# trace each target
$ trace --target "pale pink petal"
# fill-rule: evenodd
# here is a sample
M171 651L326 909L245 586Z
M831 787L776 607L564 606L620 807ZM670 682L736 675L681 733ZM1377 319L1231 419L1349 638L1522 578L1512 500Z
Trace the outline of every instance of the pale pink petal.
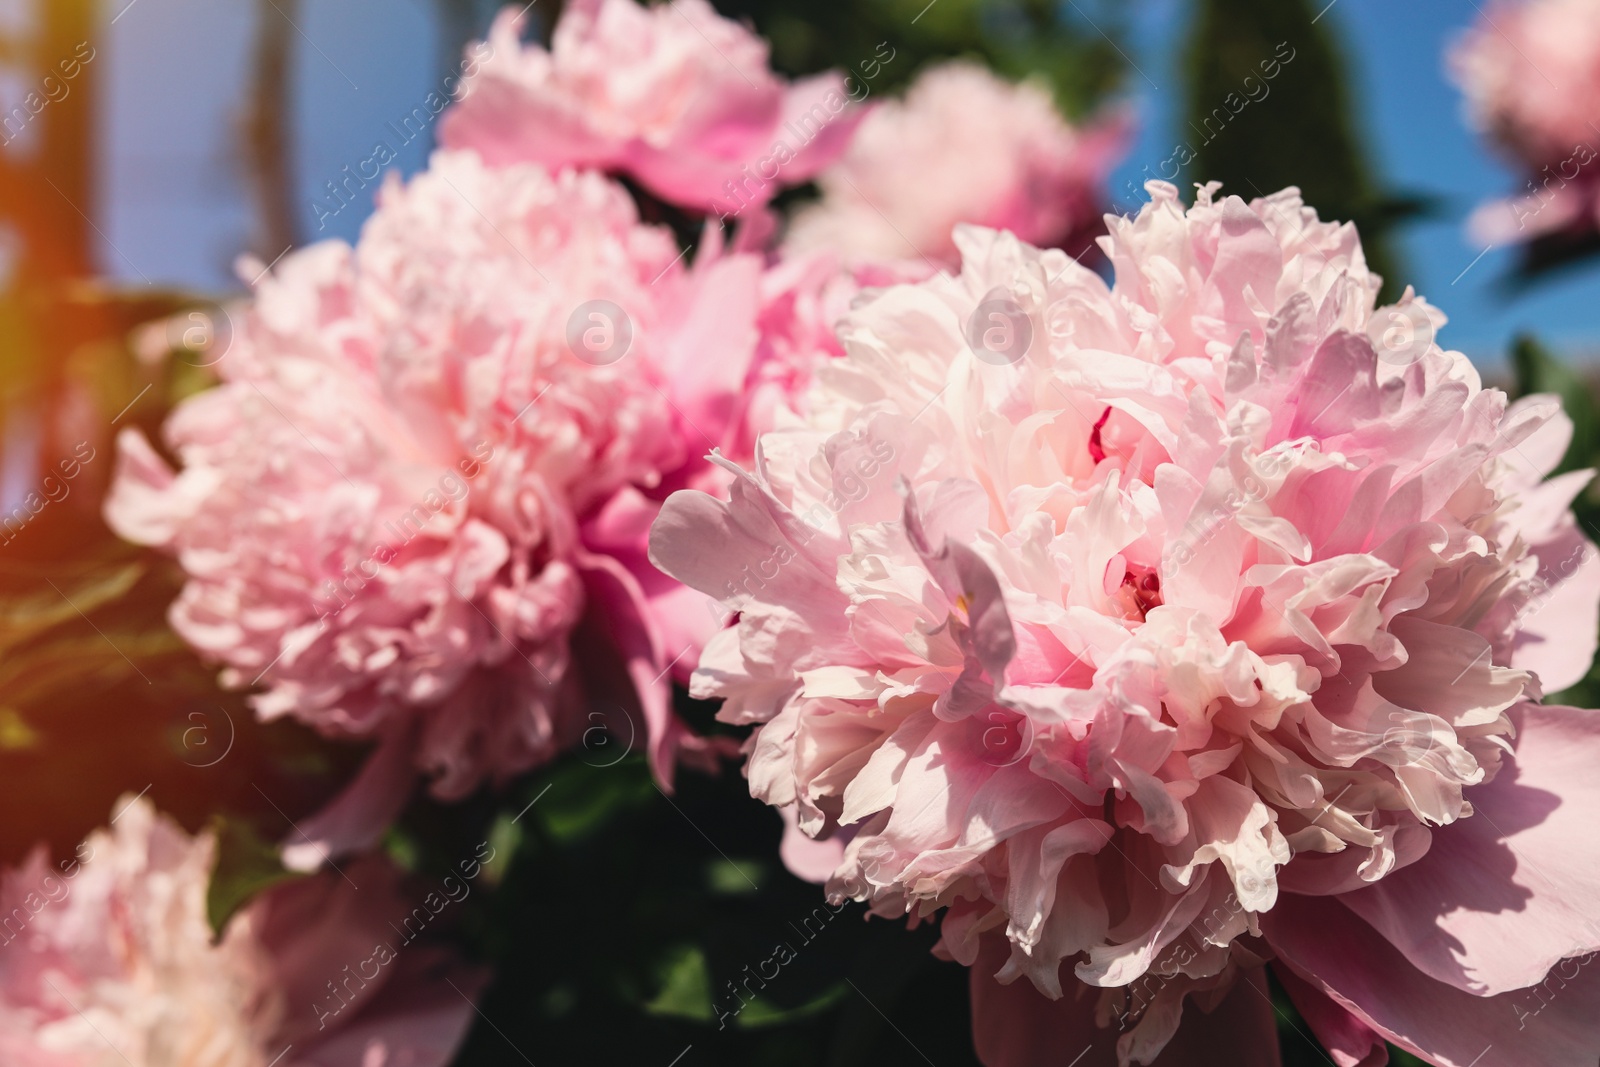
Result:
M1591 103L1600 87L1600 20L1594 7L1583 0L1496 0L1479 9L1475 22L1453 45L1448 54L1448 70L1463 91L1469 119L1520 172L1515 197L1482 204L1469 219L1468 231L1475 241L1503 244L1553 235L1582 238L1596 232L1600 185L1596 175Z
M661 641L650 619L646 598L636 579L616 561L608 557L587 555L580 557L595 610L599 611L637 693L648 736L648 753L653 771L660 786L670 790L677 750L688 732L671 708L671 663L664 659Z
M1565 961L1540 987L1480 998L1417 971L1402 953L1335 899L1290 896L1263 919L1262 928L1279 961L1392 1043L1441 1067L1516 1067L1536 1063L1544 1067L1590 1067L1600 1055L1600 1037L1592 1023L1600 1004L1600 976L1581 959Z
M127 537L152 545L166 545L175 537L185 507L172 491L176 478L170 467L159 456L140 432L133 429L123 429L118 436L117 474L104 506L107 524Z
M376 840L410 785L394 747L409 739L411 768L440 799L455 800L546 763L590 728L588 691L610 684L575 663L572 635L590 610L578 561L588 529L612 538L593 551L664 586L644 557L649 514L607 515L677 479L702 448L663 383L687 331L709 344L756 331L752 296L723 335L684 314L738 288L757 289L753 257L727 257L692 276L667 230L644 225L625 189L597 173L488 165L472 152L441 152L411 181L389 180L355 248L331 241L285 256L240 309L222 384L184 401L165 426L165 440L182 465L174 475L143 439L130 435L106 516L124 536L171 552L188 578L169 615L177 632L222 669L223 684L246 690L262 718L292 715L330 736L389 740L383 754L286 855L299 868ZM647 685L657 759L675 747L661 739L681 731L668 706L667 664L692 655L717 624L675 627L671 653L653 638L646 654L628 633L638 683ZM732 384L714 374L675 400L698 420L733 420ZM516 45L510 20L496 24L497 56Z
M1504 765L1493 781L1466 791L1475 815L1436 837L1424 858L1367 888L1342 896L1344 904L1389 939L1414 967L1435 979L1483 997L1536 985L1562 959L1600 950L1600 925L1593 919L1593 888L1600 877L1600 843L1590 829L1600 798L1600 779L1594 774L1589 745L1600 739L1600 711L1530 705L1519 710L1515 760Z
M438 948L424 946L410 949L389 965L393 970L378 994L353 1014L328 1036L308 1036L286 1062L292 1067L443 1067L453 1062L469 1030L479 1020L474 1004L489 981L484 971L466 966Z
M1087 127L1074 127L1058 114L1047 88L1040 83L1009 84L979 65L953 61L926 69L911 85L904 99L875 105L837 163L815 175L823 193L821 201L796 213L787 245L800 252L831 251L852 260L922 260L938 266L952 265L960 259L953 233L963 222L1007 230L1034 244L1070 247L1075 255L1087 249L1089 236L1103 229L1100 218L1106 178L1131 141L1129 115L1116 112ZM830 155L847 145L846 123L834 121L785 172L810 173L818 145L827 144Z
M1580 682L1588 673L1595 656L1600 628L1600 554L1584 532L1573 527L1531 547L1539 565L1538 577L1544 592L1524 609L1522 626L1511 659L1511 665L1536 673L1545 692L1556 693Z
M818 884L825 884L844 859L844 842L836 837L818 841L800 830L794 806L790 805L777 809L783 821L784 829L780 847L780 857L788 870L798 878Z
M45 908L33 909L27 934L0 953L0 1053L8 1067L83 1067L105 1063L110 1049L132 1064L285 1064L289 1067L445 1067L463 1038L487 974L456 959L436 936L450 919L433 920L450 904L439 891L403 885L404 873L383 857L369 856L317 875L275 884L252 899L216 937L208 920L208 881L217 850L213 834L191 837L140 797L119 799L111 828L89 835L57 883L41 875L41 861L5 874L0 896L23 906L40 890L52 896ZM451 877L436 885L449 897L463 901L472 881ZM24 879L30 893L15 894Z

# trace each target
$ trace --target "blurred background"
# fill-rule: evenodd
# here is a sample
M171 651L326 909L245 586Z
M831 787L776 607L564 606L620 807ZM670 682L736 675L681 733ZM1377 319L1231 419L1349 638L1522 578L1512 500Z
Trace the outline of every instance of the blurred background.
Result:
M1442 51L1478 14L1473 3L1398 4L1367 0L1283 4L1245 0L938 1L911 25L926 1L847 3L723 0L719 10L749 16L774 43L775 62L792 73L848 64L862 46L888 39L914 62L891 64L885 74L904 83L924 57L977 51L1013 74L1042 70L1055 80L1067 109L1080 112L1107 98L1130 101L1140 118L1140 138L1112 184L1118 207L1132 206L1146 170L1154 176L1179 144L1204 140L1188 120L1222 102L1230 64L1243 75L1285 39L1297 55L1264 98L1186 169L1184 182L1221 177L1231 190L1245 167L1265 192L1296 181L1328 218L1360 200L1374 217L1387 207L1421 209L1390 241L1407 281L1452 316L1446 341L1489 368L1502 366L1511 337L1530 328L1575 353L1600 351L1600 333L1588 311L1600 296L1600 273L1580 270L1514 299L1503 289L1513 252L1468 244L1460 226L1471 206L1518 185L1462 120L1461 94L1445 78ZM89 216L62 232L87 231L86 264L120 285L226 290L235 286L234 259L246 249L269 261L292 242L357 235L367 205L358 203L319 224L316 203L331 202L325 185L370 156L375 140L389 139L405 174L421 168L431 147L431 129L405 143L389 131L439 86L500 5L478 0L109 0L100 3L6 0L0 22L5 44L0 99L8 112L34 84L52 54L88 38L99 53L57 115L41 116L42 130L5 146L7 169L36 164ZM1296 148L1270 169L1253 165L1261 143L1293 136ZM48 204L31 190L6 213L33 214ZM540 0L529 11L548 25L558 0ZM77 212L56 197L43 218ZM66 168L75 157L94 170L75 178Z
M270 845L328 796L362 753L330 748L289 723L263 728L164 625L164 612L181 583L170 564L115 541L98 518L119 428L138 425L153 437L174 401L204 386L229 329L217 306L293 247L358 234L377 182L349 203L332 192L385 142L403 175L421 169L432 147L434 106L466 43L483 35L498 5L482 0L0 0L0 863L12 865L39 840L63 856L122 793L146 793L189 827L216 826L224 846L211 904L217 919L279 872ZM897 52L877 86L891 92L932 58L973 53L1009 75L1046 77L1069 116L1126 106L1137 116L1139 137L1111 183L1112 211L1137 211L1144 180L1181 166L1181 183L1214 179L1247 198L1297 183L1325 218L1353 219L1393 294L1409 282L1452 319L1439 339L1513 390L1560 390L1580 425L1567 466L1585 465L1598 446L1587 377L1600 345L1600 260L1542 263L1512 249L1473 245L1462 228L1470 208L1519 184L1463 120L1460 95L1444 76L1443 50L1478 14L1476 3L1295 0L716 0L719 11L751 20L773 43L775 65L793 75L848 64L886 40ZM776 863L777 817L748 798L738 775L686 778L665 805L639 757L619 741L615 758L586 749L503 794L444 809L418 799L388 845L417 870L487 834L505 849L498 892L462 917L462 935L500 974L460 1063L551 1063L593 1062L596 1033L606 1035L604 1062L770 1064L971 1064L963 970L927 955L935 934L864 921L853 905L831 919L783 983L722 1029L716 999L814 911L819 895ZM1281 74L1219 133L1205 119L1260 61L1277 55ZM1283 1032L1288 1063L1324 1062L1288 1017ZM24 522L5 522L52 471L57 489ZM548 33L560 0L535 0L533 32ZM508 817L537 798L533 816Z

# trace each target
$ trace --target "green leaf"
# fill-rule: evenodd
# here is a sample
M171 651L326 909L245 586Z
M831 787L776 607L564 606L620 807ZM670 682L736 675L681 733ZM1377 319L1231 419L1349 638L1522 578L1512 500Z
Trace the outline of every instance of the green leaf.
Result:
M503 882L510 865L523 841L523 832L511 815L502 813L491 825L487 838L489 844L493 851L491 860L483 864L482 878L486 884L497 887Z
M145 567L137 563L130 563L91 573L72 582L60 577L53 579L55 585L45 584L29 594L9 593L0 603L0 655L5 653L59 625L74 621L127 594L145 572Z
M529 790L527 817L537 816L553 839L564 844L572 843L599 832L625 813L659 801L659 796L644 758L639 754L630 755L613 766L596 767L583 761L585 751L561 762Z
M710 1021L713 1016L710 971L703 953L698 947L691 945L679 945L672 948L660 968L660 987L657 995L643 1006L650 1014L678 1017L703 1022Z
M725 896L737 896L757 893L766 873L766 865L750 860L739 862L721 856L708 862L706 875L708 888L714 894Z
M842 982L832 986L810 1001L792 1008L785 1008L759 996L746 1005L736 1018L735 1024L741 1027L750 1028L792 1023L821 1015L836 1005L848 994L849 986Z
M218 815L212 822L218 843L217 859L208 890L207 903L208 918L215 933L220 936L233 915L261 892L274 886L303 876L287 870L282 865L277 845L264 840L247 822Z
M182 641L169 631L114 630L46 641L0 660L0 691L22 706L47 704L51 696L93 685L113 684L145 686L150 673L140 674L139 663L185 651Z

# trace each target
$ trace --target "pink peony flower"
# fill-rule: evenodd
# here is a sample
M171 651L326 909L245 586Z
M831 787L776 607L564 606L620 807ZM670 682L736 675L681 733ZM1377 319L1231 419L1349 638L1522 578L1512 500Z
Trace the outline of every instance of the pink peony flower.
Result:
M1600 1037L1575 1021L1600 1007L1600 982L1586 972L1543 1017L1519 1030L1518 998L1600 945L1591 892L1600 846L1581 827L1600 790L1584 767L1600 754L1600 713L1532 703L1582 677L1595 651L1600 565L1567 509L1588 473L1542 480L1562 455L1571 427L1551 397L1509 401L1433 338L1444 317L1412 293L1383 308L1353 227L1321 222L1292 189L1249 203L1205 187L1187 211L1170 184L1149 183L1153 202L1102 239L1117 283L1005 233L960 227L961 273L885 290L859 304L840 330L847 356L818 369L802 425L765 434L750 472L730 463L730 500L687 491L669 499L652 533L652 557L664 571L723 602L739 621L711 641L693 678L695 696L724 699L723 720L756 726L748 745L751 793L793 813L803 833L844 844L828 893L866 901L878 915L942 916L942 951L972 967L976 1035L986 1063L1014 1067L1095 1050L1092 1063L1164 1062L1210 1062L1194 1033L1228 1033L1239 1062L1275 1062L1275 1031L1260 988L1260 965L1272 960L1322 1039L1351 1065L1388 1040L1443 1064L1592 1063ZM1217 1020L1174 1039L1186 1000Z
M1128 145L1128 122L1121 117L1079 130L1060 118L1047 88L1038 83L1009 84L979 65L956 61L924 71L901 102L886 103L870 113L842 159L817 177L824 193L820 202L797 213L788 241L796 250L832 249L854 260L927 259L941 266L956 266L960 257L951 234L963 222L1012 231L1025 242L1082 252L1099 231L1104 181Z
M753 459L756 439L767 430L800 422L798 405L818 367L842 354L833 328L861 293L872 287L925 278L929 273L920 260L866 263L847 270L828 252L765 259L753 254L724 255L717 230L708 228L708 239L697 252L696 270L702 287L717 298L704 301L676 335L661 368L663 388L679 418L677 431L689 458L650 492L628 489L618 493L583 530L584 540L596 551L621 562L638 583L645 598L644 615L676 680L686 684L705 643L730 620L721 603L662 574L648 559L648 532L668 494L687 487L718 493L730 483L726 472L702 458L713 448L741 463Z
M0 887L5 923L0 955L0 1059L10 1067L306 1067L444 1067L473 1019L472 1001L484 979L431 946L400 944L388 922L405 918L410 908L394 868L377 859L359 861L345 870L359 890L333 872L268 890L230 920L220 939L212 938L205 901L216 845L210 833L192 838L143 799L121 799L111 828L91 833L72 858L52 869L42 845L20 869L5 872ZM389 950L375 974L350 974L372 961L380 944ZM318 1005L335 989L345 991L335 1012Z
M698 346L726 279L690 275L666 231L640 225L624 191L594 173L549 174L533 166L488 169L472 153L442 153L410 185L389 184L356 249L329 242L289 256L242 313L232 351L218 365L225 383L184 403L166 426L166 442L184 465L176 475L136 431L123 433L119 476L106 506L108 521L127 538L174 552L190 578L170 615L175 628L203 654L224 664L227 685L265 687L254 703L262 716L293 715L330 734L378 739L380 747L361 778L288 855L294 865L313 866L327 850L365 847L399 810L418 769L447 800L538 766L595 726L584 682L609 679L625 661L644 709L652 758L665 780L684 733L670 712L666 657L643 617L645 598L625 566L585 545L582 526L619 494L651 488L688 458L673 401L658 383L670 345ZM613 651L591 644L595 663L575 664L570 635L591 607L603 615Z
M807 180L843 151L863 113L853 106L842 74L819 74L788 85L769 69L767 43L746 28L718 15L706 0L680 0L647 8L631 0L574 0L555 29L550 49L521 46L522 13L509 8L496 19L489 38L491 52L439 129L444 146L477 149L490 163L537 162L553 170L570 166L627 173L660 198L692 209L734 211L747 204L762 205L783 187Z
M1480 11L1480 21L1449 51L1449 71L1465 93L1469 119L1500 148L1527 177L1526 190L1512 198L1482 205L1468 223L1474 238L1485 243L1505 243L1570 231L1590 234L1600 227L1600 130L1600 9L1585 0L1498 0Z

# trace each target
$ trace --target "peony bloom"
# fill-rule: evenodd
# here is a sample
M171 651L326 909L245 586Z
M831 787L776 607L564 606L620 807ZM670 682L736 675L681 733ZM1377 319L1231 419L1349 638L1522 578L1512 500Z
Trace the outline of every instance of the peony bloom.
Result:
M680 437L679 412L659 383L673 345L704 352L730 272L686 271L667 231L641 225L623 189L594 173L486 167L471 153L442 153L410 185L389 184L356 249L329 242L289 256L241 314L232 349L218 365L225 383L182 404L165 428L166 443L183 464L176 474L137 432L126 431L106 517L122 536L174 553L189 577L169 616L175 628L204 655L223 664L225 684L265 688L254 701L261 716L293 715L329 734L379 740L364 774L289 856L299 866L318 863L325 849L365 847L397 812L419 770L447 800L536 767L595 727L584 679L609 681L624 660L643 703L651 753L664 779L684 734L670 712L666 657L643 616L646 598L625 566L586 545L583 528L620 493L651 489L692 455ZM589 642L592 664L575 663L571 634L590 608L602 616L614 650Z
M122 799L110 829L93 832L69 860L52 869L42 845L21 868L3 873L0 890L5 923L0 955L0 1061L18 1067L444 1067L467 1030L481 978L432 946L403 944L388 923L406 918L411 902L401 892L396 870L381 860L363 860L345 869L359 890L333 872L270 889L233 917L218 940L206 920L207 888L216 848L212 835L191 837L142 799ZM377 974L351 974L371 963Z
M960 259L951 231L961 222L1008 230L1030 243L1081 252L1100 229L1104 181L1127 145L1126 122L1120 119L1077 130L1058 115L1047 87L1036 83L1009 84L977 64L954 62L928 69L913 83L904 101L882 104L868 116L842 159L819 176L823 199L797 214L788 241L797 250L831 249L855 260L927 259L942 266L956 266Z
M746 28L718 15L706 0L680 0L647 8L631 0L574 0L556 26L550 49L521 45L522 13L509 8L492 25L488 53L454 109L441 121L440 141L448 147L475 149L494 165L533 161L554 170L568 167L595 168L629 175L661 199L697 210L734 212L748 204L763 205L784 186L806 181L843 151L863 113L853 105L842 74L819 74L788 85L769 69L767 43Z
M835 255L823 252L790 256L725 255L716 229L709 228L695 260L701 289L716 294L716 301L702 300L661 363L662 389L670 400L687 459L651 492L629 488L617 493L583 530L584 541L596 551L623 564L646 597L643 614L674 677L685 685L706 641L727 624L728 614L720 603L662 574L648 559L648 532L668 494L685 487L722 492L730 482L726 471L705 461L704 454L713 448L741 463L753 459L756 440L767 430L800 422L799 405L818 367L842 354L834 328L856 299L871 287L923 279L929 272L920 260L864 263L846 270Z
M1482 10L1479 22L1450 50L1449 71L1465 93L1469 119L1501 149L1526 177L1526 188L1515 197L1481 206L1468 223L1476 239L1488 243L1506 243L1566 232L1591 234L1600 228L1600 111L1600 8L1586 0L1498 0Z
M669 499L651 535L656 564L739 615L705 650L691 688L732 723L753 724L747 771L754 796L792 812L800 831L844 846L827 888L887 916L942 917L942 951L972 967L975 1031L986 1063L1019 1067L1095 1052L1080 1064L1164 1063L1210 1062L1206 1041L1225 1033L1234 1062L1276 1063L1276 1039L1260 971L1269 960L1339 1064L1382 1062L1384 1040L1454 1067L1594 1063L1600 983L1579 961L1600 946L1592 890L1600 849L1583 824L1599 799L1600 713L1534 703L1582 677L1595 650L1600 567L1567 508L1588 473L1551 478L1571 428L1551 397L1509 401L1433 338L1444 317L1412 293L1383 308L1353 227L1321 222L1292 189L1249 203L1206 186L1186 211L1171 184L1149 183L1153 202L1102 239L1116 282L1001 232L959 228L962 270L864 299L840 329L847 355L818 369L801 425L764 434L751 471L730 464L730 500L687 491ZM1552 1004L1529 987L1566 982Z

